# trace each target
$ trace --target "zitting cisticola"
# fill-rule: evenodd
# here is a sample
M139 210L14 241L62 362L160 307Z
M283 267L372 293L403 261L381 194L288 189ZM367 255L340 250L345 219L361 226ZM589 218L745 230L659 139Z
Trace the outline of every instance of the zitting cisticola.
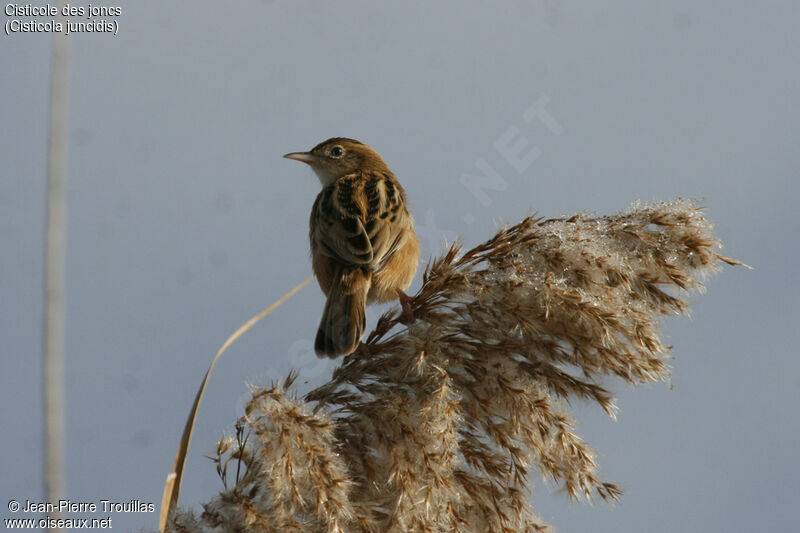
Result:
M345 138L333 138L319 144L310 151L290 153L283 156L309 164L319 178L323 187L313 206L310 219L310 236L313 270L327 299L315 342L317 356L333 357L350 354L356 349L365 330L365 306L374 302L385 302L405 297L403 291L408 288L416 271L419 254L419 243L414 229L413 220L407 209L404 190L378 153L361 142Z

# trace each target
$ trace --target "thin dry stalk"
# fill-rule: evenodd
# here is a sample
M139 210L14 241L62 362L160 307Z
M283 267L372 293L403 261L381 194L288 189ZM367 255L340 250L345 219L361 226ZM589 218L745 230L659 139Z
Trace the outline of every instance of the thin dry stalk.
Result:
M162 497L159 524L159 531L163 533L167 526L167 519L178 504L185 464L187 459L196 418L205 390L216 363L225 351L248 330L279 306L310 283L315 277L310 276L271 305L254 316L241 326L228 338L215 355L198 389L191 409L186 421L172 470L167 477Z
M702 289L701 279L724 263L741 264L719 254L711 224L692 201L682 200L668 203L640 204L619 215L598 218L584 215L548 220L528 218L465 253L457 244L427 267L420 292L410 300L411 315L394 310L383 315L359 351L345 358L329 382L300 399L289 396L290 378L283 386L254 390L234 438L222 439L215 462L224 482L232 460L240 468L233 486L208 503L202 516L178 510L169 522L174 531L243 530L318 532L546 531L548 527L531 507L530 473L535 469L574 498L617 500L622 490L600 479L592 450L577 436L566 404L573 398L595 402L613 418L617 410L611 393L598 380L608 374L634 384L662 380L668 376L668 348L661 341L657 324L661 316L687 312L686 291Z
M66 243L66 221L67 127L69 100L69 37L55 32L52 42L49 106L47 197L46 211L44 301L45 312L43 328L43 361L44 481L46 501L57 502L64 497L64 281L64 267ZM65 18L60 14L64 2L58 3L59 19ZM50 527L50 531L60 531L60 528ZM60 513L54 512L52 518L58 518Z

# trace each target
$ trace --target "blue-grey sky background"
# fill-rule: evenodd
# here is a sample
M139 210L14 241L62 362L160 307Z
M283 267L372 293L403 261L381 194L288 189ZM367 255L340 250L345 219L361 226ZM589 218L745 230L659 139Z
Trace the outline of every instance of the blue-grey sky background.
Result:
M66 337L67 496L74 501L159 501L190 404L212 355L234 329L309 275L307 217L320 184L306 167L279 157L337 134L361 139L378 150L405 185L427 259L459 234L469 246L488 238L497 227L527 214L614 213L635 201L699 197L725 245L724 251L756 269L728 268L708 281L707 294L693 296L692 317L664 320L665 340L675 348L673 383L633 388L613 381L621 410L615 423L594 407L575 404L580 433L598 452L602 476L627 490L620 504L575 505L537 478L535 506L560 531L626 532L797 531L800 466L798 307L800 124L800 5L796 2L649 1L571 2L556 0L488 2L253 1L120 2L119 34L78 35L72 40L69 133ZM47 100L51 37L46 34L0 35L0 400L0 518L8 518L7 500L42 499L41 337ZM201 408L181 500L196 509L222 487L206 456L240 413L247 382L265 383L298 368L302 391L325 380L333 366L310 352L324 298L315 284L300 293L234 345L217 366ZM459 182L463 174L477 174L480 159L496 170L506 187L481 199ZM504 136L526 139L539 156L515 168L494 146ZM114 515L114 530L156 528L157 514ZM538 102L553 120L525 119L525 112Z

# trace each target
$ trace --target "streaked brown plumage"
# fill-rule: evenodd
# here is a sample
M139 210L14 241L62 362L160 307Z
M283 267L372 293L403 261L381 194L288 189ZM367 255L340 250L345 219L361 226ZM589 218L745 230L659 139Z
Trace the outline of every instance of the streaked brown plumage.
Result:
M356 349L365 330L365 306L374 302L387 302L402 296L410 284L416 271L419 254L419 245L412 218L407 209L404 191L381 157L367 145L348 138L333 138L321 143L308 152L289 153L283 156L310 164L324 186L313 206L310 219L310 238L313 269L327 300L315 341L315 350L318 356L334 357L351 353Z

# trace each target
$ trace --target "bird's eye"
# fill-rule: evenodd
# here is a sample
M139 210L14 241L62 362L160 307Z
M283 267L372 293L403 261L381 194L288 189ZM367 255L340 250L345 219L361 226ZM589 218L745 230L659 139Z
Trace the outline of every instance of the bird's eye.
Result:
M332 148L331 147L330 153L331 157L338 158L342 156L344 152L344 151L342 147L337 145Z

